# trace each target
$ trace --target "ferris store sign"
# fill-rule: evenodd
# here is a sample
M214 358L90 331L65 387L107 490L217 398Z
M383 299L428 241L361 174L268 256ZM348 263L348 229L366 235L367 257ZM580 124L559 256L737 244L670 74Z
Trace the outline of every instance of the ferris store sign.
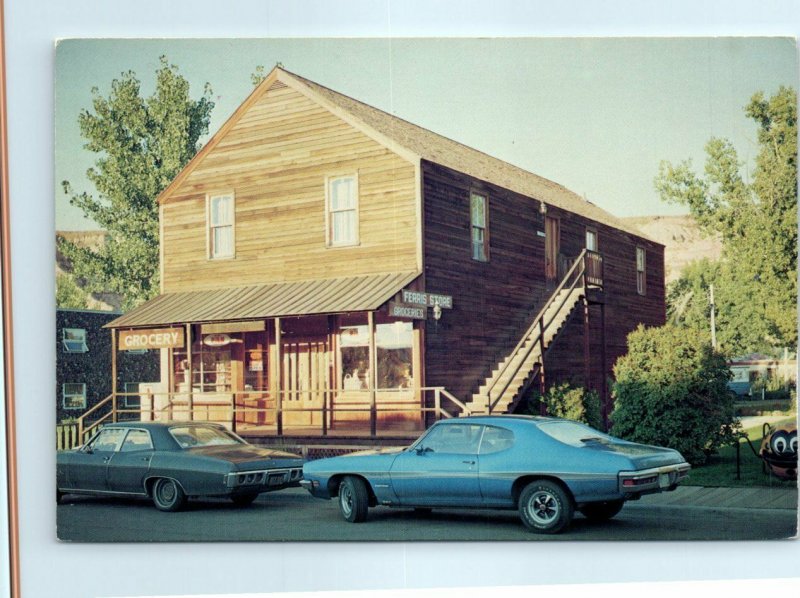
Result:
M181 328L166 328L162 329L154 329L121 331L119 334L119 341L118 346L120 350L135 350L150 349L173 348L180 348L184 347L184 330Z

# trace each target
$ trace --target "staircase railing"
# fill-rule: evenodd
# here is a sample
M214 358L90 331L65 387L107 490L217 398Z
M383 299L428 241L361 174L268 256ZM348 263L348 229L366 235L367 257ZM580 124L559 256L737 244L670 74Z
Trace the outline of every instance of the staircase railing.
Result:
M86 441L86 437L92 433L95 429L110 418L113 420L115 417L116 406L115 395L111 394L99 402L90 409L77 418L78 434L78 440L81 445ZM87 418L94 413L110 405L110 410L106 413L93 420L87 425Z
M530 355L537 343L544 353L543 343L545 334L555 318L560 312L573 291L581 282L585 289L588 283L597 286L602 286L602 256L597 253L584 249L572 264L558 286L545 303L510 355L513 356L500 369L487 389L488 405L489 414L493 411L515 377L511 374L493 398L496 387L512 364L514 358L528 340L532 340L520 363L524 363ZM553 312L547 322L544 321L547 310L554 305L559 294L565 289L570 292L564 294L557 308ZM592 280L588 279L587 272L591 272Z

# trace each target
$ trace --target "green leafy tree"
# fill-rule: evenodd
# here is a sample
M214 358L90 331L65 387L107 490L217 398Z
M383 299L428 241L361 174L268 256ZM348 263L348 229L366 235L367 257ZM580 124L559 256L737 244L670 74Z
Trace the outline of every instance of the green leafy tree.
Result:
M617 361L614 368L615 380L613 388L615 407L611 417L613 434L632 441L669 447L680 451L691 463L700 464L705 462L708 453L733 440L738 425L734 417L733 399L726 386L731 376L724 355L714 351L705 335L668 324L658 328L645 328L641 325L628 336L628 353Z
M760 92L754 95L744 112L757 123L759 152L749 181L742 177L742 164L733 145L728 140L713 138L705 146L707 157L703 177L694 173L690 160L675 165L663 161L654 184L664 201L686 205L705 232L722 234L724 264L714 272L705 267L705 274L712 275L718 297L726 297L731 307L758 320L755 326L749 326L734 350L741 352L760 349L765 345L777 346L794 345L797 341L796 305L797 299L797 156L796 91L782 86L777 93L768 99ZM692 300L674 291L671 298L672 309ZM681 283L684 287L698 285L698 270ZM726 327L723 309L719 309L721 334ZM690 313L702 309L697 295Z
M601 413L600 399L597 392L580 387L574 387L567 383L551 386L543 395L536 394L529 400L528 409L530 413L538 415L540 411L540 404L544 404L546 413L550 416L564 418L582 422L596 429L603 429L603 423Z
M73 265L75 276L86 281L86 290L90 292L114 292L124 296L123 309L128 309L154 296L159 288L158 265L159 233L157 197L200 148L199 138L207 132L213 105L210 86L206 84L203 95L197 100L190 98L189 82L162 56L160 67L155 74L155 92L147 98L141 96L141 83L131 71L112 81L109 97L102 96L97 88L93 88L93 110L83 110L78 118L81 134L87 141L84 147L97 155L95 165L87 171L87 177L97 190L97 198L87 192L75 193L67 180L62 183L65 193L71 196L69 201L107 232L106 242L99 249L81 247L65 239L59 240L59 249Z
M88 295L80 288L71 275L67 274L57 274L56 279L56 307L66 309L86 309L88 306Z

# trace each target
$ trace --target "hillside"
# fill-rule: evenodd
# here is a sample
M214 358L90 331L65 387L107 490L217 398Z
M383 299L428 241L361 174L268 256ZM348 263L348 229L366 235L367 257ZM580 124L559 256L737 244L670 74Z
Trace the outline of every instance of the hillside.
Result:
M712 260L720 258L722 246L720 237L705 236L692 217L688 215L680 216L654 216L621 218L627 223L637 228L651 238L665 245L665 276L667 284L679 278L682 269L691 262L705 257Z

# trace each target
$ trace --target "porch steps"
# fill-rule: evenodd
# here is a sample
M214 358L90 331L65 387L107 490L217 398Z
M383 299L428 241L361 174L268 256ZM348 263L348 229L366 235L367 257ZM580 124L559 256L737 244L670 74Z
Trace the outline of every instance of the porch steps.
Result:
M526 332L517 347L496 366L467 404L469 411L473 414L505 413L511 410L539 370L542 362L542 346L546 350L561 330L572 312L585 294L584 288L580 286L569 288L562 288L552 295L543 309ZM543 330L543 340L540 342L540 334Z

